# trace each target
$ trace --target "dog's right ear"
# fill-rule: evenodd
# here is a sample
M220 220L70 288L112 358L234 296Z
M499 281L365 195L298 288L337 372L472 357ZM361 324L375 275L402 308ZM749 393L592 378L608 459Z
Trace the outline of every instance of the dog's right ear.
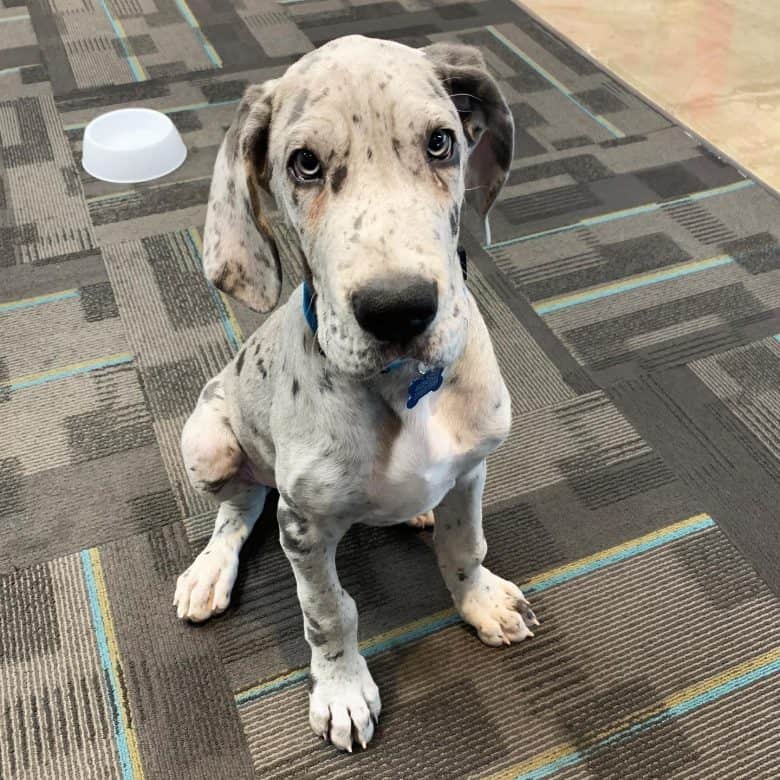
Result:
M514 130L513 117L496 81L491 74L480 51L475 47L458 43L438 42L421 49L432 64L441 82L457 108L469 146L466 180L467 201L485 218L506 181L513 160ZM489 224L485 223L489 243Z
M268 183L270 172L267 160L268 136L272 113L273 94L277 81L273 80L247 89L219 150L215 165L208 203L204 235L203 261L206 277L219 289L257 311L268 312L277 303L281 290L281 267L277 248L269 222L277 208Z

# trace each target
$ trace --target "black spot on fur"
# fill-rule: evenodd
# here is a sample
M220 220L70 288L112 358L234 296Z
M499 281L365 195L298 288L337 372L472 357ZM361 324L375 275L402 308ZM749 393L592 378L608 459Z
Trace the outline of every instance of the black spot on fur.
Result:
M282 544L285 550L304 555L308 554L311 550L311 548L304 539L295 536L287 532L282 528L280 531L280 536Z
M344 655L344 651L341 650L331 654L325 654L324 656L326 661L333 662L340 658Z
M297 395L299 391L299 383L297 379L298 378L293 378L292 387L292 393L293 397L297 396Z
M367 150L367 159L370 160L372 159L373 155L372 149L369 147Z
M391 143L392 141L392 147L394 152L400 161L401 158L400 149L400 143L398 139L393 137Z
M241 373L244 364L245 354L245 350L242 350L239 354L236 363L236 373L239 374Z
M336 168L331 177L331 185L332 191L336 194L340 191L342 187L347 174L347 169L345 165L341 165Z
M304 111L309 95L308 89L304 89L297 97L292 109L288 122L288 126L300 119Z
M360 123L360 119L358 115L357 114L353 114L352 116L352 120L355 125L361 124Z
M249 198L244 195L243 201L243 205L246 213L252 223L255 223L255 213Z
M218 493L225 485L228 482L229 478L224 478L226 479L209 481L205 480L198 482L199 486L204 490L211 493ZM217 532L217 534L221 533L222 527Z
M461 582L468 578L466 574L465 574L464 570L460 569L457 572L457 573L458 578Z
M327 643L327 637L325 633L314 629L310 625L306 631L306 636L309 642L314 646L319 647Z
M320 102L323 98L327 97L331 90L326 87L317 95L315 95L310 104L313 105Z
M303 536L308 532L309 524L308 520L302 517L295 516L292 520L288 527L288 530L292 530L297 536Z
M267 378L267 370L262 356L257 359L257 368L263 379Z
M459 225L459 211L457 206L455 206L451 209L449 217L452 236L454 236L457 234Z

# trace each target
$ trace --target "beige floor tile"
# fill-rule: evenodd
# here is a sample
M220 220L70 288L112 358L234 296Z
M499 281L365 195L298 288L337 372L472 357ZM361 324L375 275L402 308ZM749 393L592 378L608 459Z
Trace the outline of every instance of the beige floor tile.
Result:
M524 0L524 5L643 94L776 189L780 190L780 0L585 0Z

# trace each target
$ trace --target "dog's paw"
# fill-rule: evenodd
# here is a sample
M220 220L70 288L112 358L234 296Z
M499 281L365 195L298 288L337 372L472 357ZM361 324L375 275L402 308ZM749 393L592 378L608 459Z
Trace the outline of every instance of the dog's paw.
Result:
M381 709L381 703L378 689L371 676L364 658L358 655L355 663L342 665L336 662L326 662L327 666L321 665L318 673L312 672L312 687L310 695L309 717L311 728L322 738L330 741L341 750L352 752L353 737L364 749L373 737L375 724L378 720Z
M418 515L407 521L407 524L413 527L422 529L423 528L429 528L434 526L435 518L432 510Z
M459 610L464 620L476 628L480 639L486 644L493 646L507 645L534 636L530 627L540 625L522 591L516 585L495 575L483 566L470 578L474 581L464 592L460 601Z
M177 610L177 617L194 622L201 622L216 614L223 612L228 606L232 588L236 578L239 559L237 550L226 542L218 539L209 543L192 564L178 579L173 603Z

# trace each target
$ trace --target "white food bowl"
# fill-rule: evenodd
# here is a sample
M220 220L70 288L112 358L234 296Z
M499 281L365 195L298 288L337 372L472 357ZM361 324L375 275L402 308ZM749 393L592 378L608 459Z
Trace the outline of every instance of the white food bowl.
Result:
M91 176L112 183L136 183L159 178L176 170L186 160L187 150L179 133L168 116L160 112L144 108L128 108L109 112L94 119L86 127L83 140L82 165Z

